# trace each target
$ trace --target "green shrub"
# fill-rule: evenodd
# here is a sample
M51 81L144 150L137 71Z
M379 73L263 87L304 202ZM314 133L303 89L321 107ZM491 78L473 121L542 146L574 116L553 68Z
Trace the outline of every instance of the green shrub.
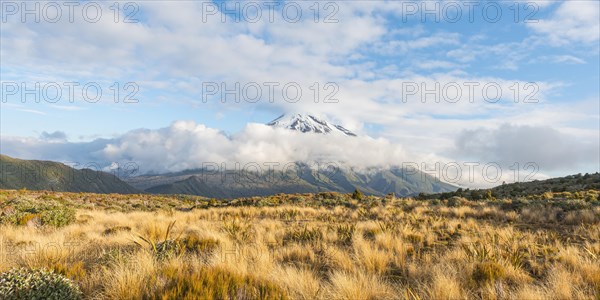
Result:
M33 299L53 299L60 300L81 299L81 293L76 284L61 275L51 272L43 270L31 270L23 268L19 269L13 269L4 273L0 274L0 299L28 300Z
M469 203L469 202L466 198L455 196L454 196L447 200L447 205L450 207L458 207L463 206Z
M434 200L430 200L430 205L433 206L438 206L443 204L441 200L437 199L432 199Z
M599 196L598 191L597 191L590 190L585 193L585 201L590 202L598 201Z
M61 227L70 224L75 221L75 213L74 209L61 205L59 206L55 206L46 210L41 213L41 217L42 225L49 225L57 227Z
M356 188L353 193L352 195L352 199L359 200L361 200L363 198L363 194L360 190Z
M0 214L0 224L28 225L32 221L41 225L46 225L60 227L68 225L74 222L76 213L74 209L56 200L51 200L37 201L21 198L17 198L2 204L2 208L9 211Z

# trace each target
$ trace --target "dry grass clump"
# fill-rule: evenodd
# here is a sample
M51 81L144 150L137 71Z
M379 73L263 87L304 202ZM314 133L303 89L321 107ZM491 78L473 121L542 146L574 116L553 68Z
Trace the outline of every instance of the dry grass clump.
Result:
M76 219L70 224L30 226L14 223L0 224L0 273L15 268L46 269L67 277L77 285L85 298L96 299L571 299L597 299L600 295L600 208L589 203L582 209L580 196L557 204L546 202L556 198L514 202L509 199L479 202L458 198L448 200L450 207L441 201L418 201L411 199L385 199L365 196L360 201L341 194L329 193L303 196L301 203L289 195L233 201L228 207L215 201L213 208L189 203L185 200L131 195L131 200L115 194L112 204L106 195L56 193L51 199L76 209ZM0 193L8 197L29 197L26 203L34 203L52 195L34 192L30 195L21 191ZM10 211L5 204L0 196L0 212ZM170 209L189 204L188 210ZM303 205L285 204L288 199ZM103 205L90 206L92 199ZM313 201L325 201L321 207ZM138 203L143 209L131 209Z
M170 266L166 266L159 271L160 277L158 281L164 284L160 289L147 296L151 298L162 299L288 299L287 292L279 286L267 280L261 280L249 275L239 275L222 268L213 266L196 268L185 268Z

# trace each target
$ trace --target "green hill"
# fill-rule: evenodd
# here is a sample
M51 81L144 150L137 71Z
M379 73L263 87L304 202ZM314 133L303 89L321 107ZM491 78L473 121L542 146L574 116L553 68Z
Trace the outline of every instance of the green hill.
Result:
M191 170L169 174L140 176L127 179L128 183L137 188L153 194L187 194L218 198L230 198L273 195L279 193L308 193L331 192L352 193L356 187L366 194L380 196L393 193L399 196L406 196L415 195L421 192L433 193L454 191L457 187L440 181L424 173L406 172L399 168L383 169L377 169L366 171L357 171L350 169L324 170L315 170L299 163L295 170L284 173L280 172L268 173L256 173L235 171L217 172L208 172L200 170Z
M352 169L316 170L302 164L292 171L269 173L256 173L244 171L209 172L200 170L190 170L181 172L157 175L146 175L128 178L126 183L112 174L86 169L75 169L57 162L32 160L21 160L2 155L0 159L0 189L20 189L101 193L119 193L124 194L145 192L155 194L183 194L226 199L255 196L265 196L280 193L308 193L331 192L352 193L356 187L367 195L381 196L393 193L399 196L409 196L424 192L430 193L455 191L456 187L438 180L424 173L406 172L399 168L358 171Z
M115 176L104 172L87 169L75 169L64 164L50 161L28 160L15 159L4 155L0 155L0 189L19 189L60 191L102 193L118 193L125 194L138 193L140 192Z
M540 194L546 192L575 192L589 190L600 190L600 173L596 173L592 174L579 174L539 181L537 180L529 182L520 182L501 185L491 189L493 195L497 195L497 197L513 197Z
M489 189L466 190L460 189L456 191L436 194L422 194L418 197L425 199L436 199L434 198L446 199L455 196L464 197L473 200L485 199L486 197L503 198L514 198L538 195L548 192L560 193L565 192L571 193L592 190L600 190L600 173L597 172L592 174L578 174L543 180L536 180L528 182L520 182L505 184Z

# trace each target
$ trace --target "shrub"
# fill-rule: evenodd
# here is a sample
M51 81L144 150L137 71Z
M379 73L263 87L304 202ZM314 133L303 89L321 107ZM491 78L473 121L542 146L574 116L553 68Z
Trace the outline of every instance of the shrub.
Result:
M0 299L55 299L60 300L81 299L81 293L78 287L70 280L58 274L43 270L31 270L23 268L19 269L13 269L4 273L0 274Z
M352 195L352 199L359 200L361 200L363 197L363 195L361 191L357 189L355 189Z
M458 207L463 206L469 203L469 202L466 198L455 196L454 196L447 200L447 205L450 207Z
M9 208L9 213L4 213L0 214L0 223L20 225L27 225L32 223L42 225L46 225L60 227L70 224L76 220L75 216L76 214L74 209L58 201L54 200L34 201L22 198L16 198L4 204L5 209Z
M60 206L56 206L49 209L41 213L41 220L43 225L49 225L59 227L65 226L75 221L75 211L71 208L62 205Z
M317 199L330 200L339 200L341 197L338 193L334 192L321 192L315 195Z
M41 225L41 222L38 214L26 214L18 220L18 224L21 225L31 225L29 224Z
M587 191L585 195L585 201L589 202L593 202L598 200L599 194L598 196L598 191L589 190L591 191Z
M432 199L434 200L430 200L430 205L434 206L438 206L443 204L441 200L437 199Z
M542 199L549 200L553 198L554 196L552 192L545 192L541 195Z

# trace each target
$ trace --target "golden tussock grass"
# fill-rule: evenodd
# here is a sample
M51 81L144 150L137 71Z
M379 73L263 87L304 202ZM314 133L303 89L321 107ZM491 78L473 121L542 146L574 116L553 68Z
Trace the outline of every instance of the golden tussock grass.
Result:
M594 206L579 208L560 207L537 207L534 201L529 206L514 208L509 200L483 202L459 201L447 207L444 203L406 199L356 201L330 207L281 205L261 207L256 206L193 208L181 212L170 208L151 211L117 210L120 197L105 207L76 206L82 201L77 194L69 196L77 209L77 221L59 228L44 226L0 225L0 272L17 267L44 268L53 270L75 280L88 299L598 299L600 295L600 209ZM146 203L161 208L161 203Z

